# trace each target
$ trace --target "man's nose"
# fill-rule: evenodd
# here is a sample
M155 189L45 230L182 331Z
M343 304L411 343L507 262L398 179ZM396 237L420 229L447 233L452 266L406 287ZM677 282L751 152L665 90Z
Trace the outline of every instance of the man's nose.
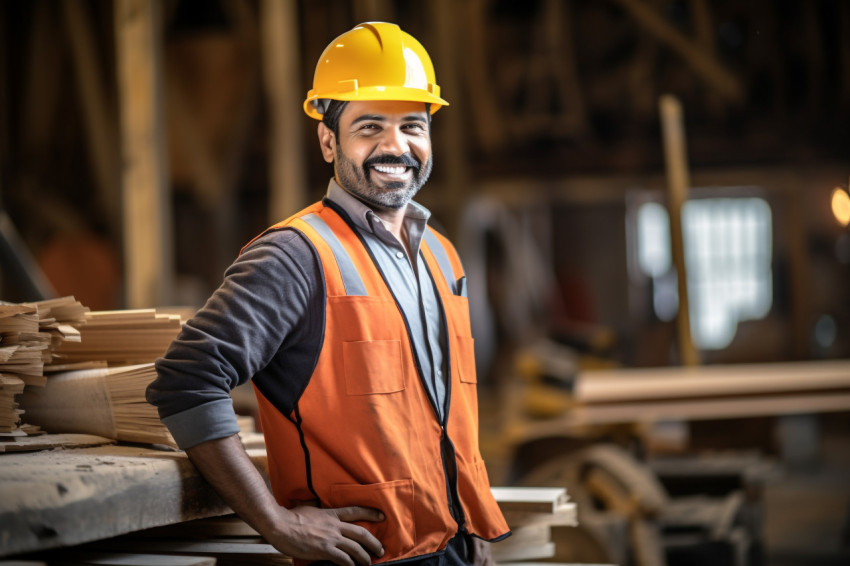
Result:
M406 137L400 128L391 127L393 128L386 128L384 131L381 142L381 151L395 155L402 155L409 152L409 146Z

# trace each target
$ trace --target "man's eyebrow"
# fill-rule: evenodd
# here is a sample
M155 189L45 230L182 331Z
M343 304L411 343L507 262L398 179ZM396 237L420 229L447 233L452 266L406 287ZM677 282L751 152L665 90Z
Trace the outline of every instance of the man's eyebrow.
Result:
M352 125L362 122L369 121L386 122L387 120L386 116L379 114L366 114L359 116L352 121ZM409 122L414 121L427 122L427 116L423 113L417 113L404 116L402 119L403 122Z
M377 121L382 122L386 121L386 117L382 115L378 114L365 114L360 116L359 116L352 121L352 125L365 121Z

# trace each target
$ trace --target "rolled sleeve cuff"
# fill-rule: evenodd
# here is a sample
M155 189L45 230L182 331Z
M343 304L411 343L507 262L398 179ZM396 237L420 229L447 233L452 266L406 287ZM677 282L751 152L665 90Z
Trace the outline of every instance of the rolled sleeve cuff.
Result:
M171 433L179 448L184 449L190 448L206 441L228 437L240 432L237 422L231 399L227 398L209 402L161 419Z

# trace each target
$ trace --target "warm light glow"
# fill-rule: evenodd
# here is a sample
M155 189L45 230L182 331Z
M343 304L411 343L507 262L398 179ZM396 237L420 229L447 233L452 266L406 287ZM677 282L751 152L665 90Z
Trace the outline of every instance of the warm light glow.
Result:
M842 226L846 226L850 225L850 193L846 190L840 187L833 190L831 201L832 212L837 220Z

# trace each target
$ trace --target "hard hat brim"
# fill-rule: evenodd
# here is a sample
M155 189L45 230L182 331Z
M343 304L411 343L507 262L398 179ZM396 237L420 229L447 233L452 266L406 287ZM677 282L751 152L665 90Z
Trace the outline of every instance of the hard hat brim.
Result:
M328 99L344 101L406 101L427 103L431 105L430 111L432 115L443 106L449 106L449 102L420 88L383 86L363 87L348 92L326 93L318 94L311 90L303 104L303 108L306 114L316 120L322 120L322 115L311 102L318 99Z

